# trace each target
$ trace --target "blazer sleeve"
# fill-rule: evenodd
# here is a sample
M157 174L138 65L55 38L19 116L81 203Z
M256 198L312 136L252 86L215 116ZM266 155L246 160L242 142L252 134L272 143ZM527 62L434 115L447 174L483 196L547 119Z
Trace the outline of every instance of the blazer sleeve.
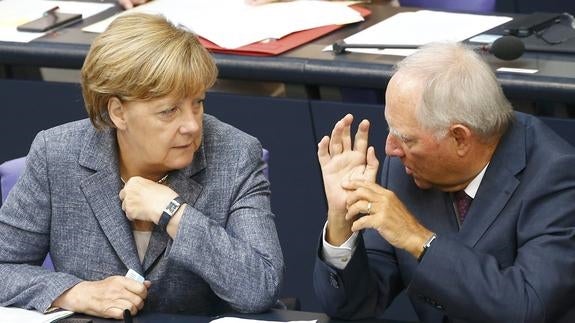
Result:
M223 226L189 204L182 217L178 231L168 256L178 263L201 276L210 286L216 295L227 302L236 310L242 312L262 312L274 305L278 299L284 270L283 257L275 225L274 215L271 211L269 183L264 174L265 165L261 157L262 147L256 140L250 140L246 146L238 148L242 157L227 164L226 169L235 169L232 173L222 175L234 179L233 196L217 196L207 197L218 203L218 199L231 199L230 206L227 211L227 223Z
M342 319L362 319L376 317L380 317L396 296L403 288L396 256L394 248L374 230L363 230L358 237L356 250L346 267L342 270L329 266L321 257L321 237L317 253L314 271L314 289L324 312L331 317ZM382 184L386 183L386 170L390 166L387 157L382 167Z
M0 306L14 306L42 311L46 311L55 299L65 291L81 281L79 278L68 274L51 271L40 266L49 251L49 239L51 216L49 168L47 163L45 139L41 131L34 140L27 158L25 170L14 187L0 210L0 278Z

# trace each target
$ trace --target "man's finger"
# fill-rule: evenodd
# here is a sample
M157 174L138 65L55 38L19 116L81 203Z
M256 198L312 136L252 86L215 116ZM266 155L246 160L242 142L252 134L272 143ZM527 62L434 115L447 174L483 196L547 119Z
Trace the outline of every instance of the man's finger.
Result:
M365 120L362 120L358 127L354 140L354 151L359 151L357 152L365 153L367 149L368 145L369 130L370 124L368 120L364 119Z
M329 153L329 147L330 137L326 136L324 136L318 144L318 159L320 163L320 165L324 165L331 159Z
M350 119L353 120L353 116L351 115L346 115L346 117L344 117L344 120L342 132L342 150L345 151L349 151L352 149L351 128L351 121L347 121Z
M329 144L329 153L331 156L342 153L343 148L342 141L343 129L344 125L343 124L343 119L336 123L333 129L331 134L331 138Z
M379 165L379 161L376 156L375 153L375 149L372 145L368 148L367 155L367 164L366 164L364 177L373 182L375 182Z

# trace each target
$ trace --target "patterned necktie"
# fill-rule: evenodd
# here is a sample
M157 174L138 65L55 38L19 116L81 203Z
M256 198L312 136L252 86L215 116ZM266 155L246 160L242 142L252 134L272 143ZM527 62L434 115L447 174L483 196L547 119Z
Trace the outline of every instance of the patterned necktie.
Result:
M454 197L458 215L460 224L463 224L466 214L468 210L473 199L469 196L466 194L464 190L461 190L454 193Z

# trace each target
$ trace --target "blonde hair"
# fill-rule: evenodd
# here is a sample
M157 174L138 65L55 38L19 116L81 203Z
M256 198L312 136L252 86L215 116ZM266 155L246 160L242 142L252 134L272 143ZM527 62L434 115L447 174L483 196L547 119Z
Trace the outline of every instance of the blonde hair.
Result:
M93 125L99 129L114 126L107 112L108 101L114 96L123 101L143 101L171 95L181 98L204 92L215 83L218 71L212 56L200 43L196 36L189 31L174 25L162 16L140 13L121 15L111 23L107 30L98 36L92 44L81 71L82 89L86 109Z

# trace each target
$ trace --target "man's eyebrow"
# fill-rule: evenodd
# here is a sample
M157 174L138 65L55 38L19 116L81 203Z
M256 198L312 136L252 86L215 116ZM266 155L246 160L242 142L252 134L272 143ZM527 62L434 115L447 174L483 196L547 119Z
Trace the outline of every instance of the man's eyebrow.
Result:
M414 139L409 136L401 133L396 129L388 125L388 130L391 135L396 137L400 139L402 142L406 142L411 140Z

